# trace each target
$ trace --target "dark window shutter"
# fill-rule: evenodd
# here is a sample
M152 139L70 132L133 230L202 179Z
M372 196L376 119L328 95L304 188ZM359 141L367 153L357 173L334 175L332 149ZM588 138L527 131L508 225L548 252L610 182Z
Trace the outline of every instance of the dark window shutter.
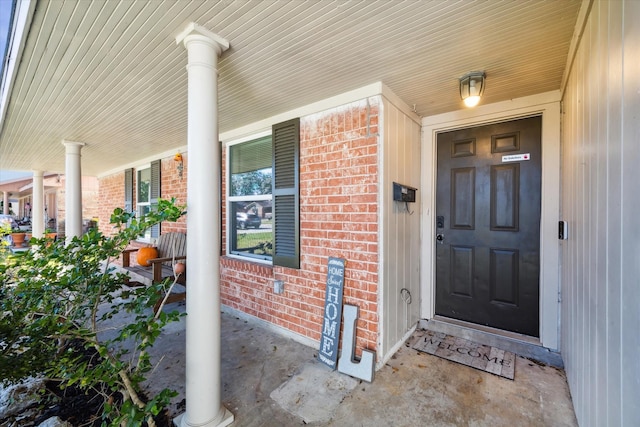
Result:
M300 268L299 193L299 168L300 122L298 118L289 121L274 125L272 129L273 151L273 189L272 193L274 209L274 239L273 264L287 267Z
M125 169L124 190L124 210L129 213L133 212L133 199L134 195L133 182L134 169Z
M149 192L150 200L150 207L152 210L157 209L158 204L158 200L161 194L160 188L161 180L161 163L160 159L155 161L151 162L151 170L150 193ZM159 237L160 233L160 224L155 224L151 229L151 238L155 238Z

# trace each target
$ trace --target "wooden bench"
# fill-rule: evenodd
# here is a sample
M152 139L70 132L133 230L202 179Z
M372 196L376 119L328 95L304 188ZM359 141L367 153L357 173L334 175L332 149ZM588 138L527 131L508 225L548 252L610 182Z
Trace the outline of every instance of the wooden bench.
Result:
M174 279L173 266L173 262L181 260L186 260L186 233L172 232L160 235L155 246L158 253L158 258L149 260L150 265L145 267L137 264L137 262L132 265L131 260L131 254L138 251L140 248L125 249L122 253L122 266L128 272L131 279L138 282L143 285L149 285L153 283L159 283L168 278ZM167 299L166 303L170 303L184 300L186 297L186 292L172 292ZM182 273L178 278L177 283L186 287L186 273ZM157 312L162 299L154 306L154 312Z

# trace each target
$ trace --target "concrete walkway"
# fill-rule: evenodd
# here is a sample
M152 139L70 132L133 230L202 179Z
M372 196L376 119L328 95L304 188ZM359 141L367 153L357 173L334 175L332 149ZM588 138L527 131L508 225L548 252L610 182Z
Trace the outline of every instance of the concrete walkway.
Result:
M521 357L516 357L515 377L513 381L417 351L405 344L376 375L372 383L363 382L331 370L316 360L317 349L299 343L275 332L261 321L225 309L222 314L222 403L235 414L234 426L252 427L311 426L577 426L564 371ZM181 393L170 409L175 414L184 411L184 319L164 332L156 347L161 352L154 356L160 361L150 387L151 391L169 387ZM185 309L181 303L168 306L164 310Z

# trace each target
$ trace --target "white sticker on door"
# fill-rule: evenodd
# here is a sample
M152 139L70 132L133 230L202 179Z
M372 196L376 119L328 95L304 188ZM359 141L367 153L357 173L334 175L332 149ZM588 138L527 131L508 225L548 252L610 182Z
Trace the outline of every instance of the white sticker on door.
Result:
M530 153L523 153L525 154L507 155L502 156L502 162L526 161L530 160Z

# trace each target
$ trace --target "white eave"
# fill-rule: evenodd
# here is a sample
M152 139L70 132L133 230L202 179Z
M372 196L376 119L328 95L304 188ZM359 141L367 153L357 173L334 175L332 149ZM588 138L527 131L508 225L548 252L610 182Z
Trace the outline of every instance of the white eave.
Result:
M35 9L36 0L20 0L16 2L12 24L7 39L7 58L0 81L0 134L4 125L4 120L8 105L10 96L17 70L17 65L22 54Z

